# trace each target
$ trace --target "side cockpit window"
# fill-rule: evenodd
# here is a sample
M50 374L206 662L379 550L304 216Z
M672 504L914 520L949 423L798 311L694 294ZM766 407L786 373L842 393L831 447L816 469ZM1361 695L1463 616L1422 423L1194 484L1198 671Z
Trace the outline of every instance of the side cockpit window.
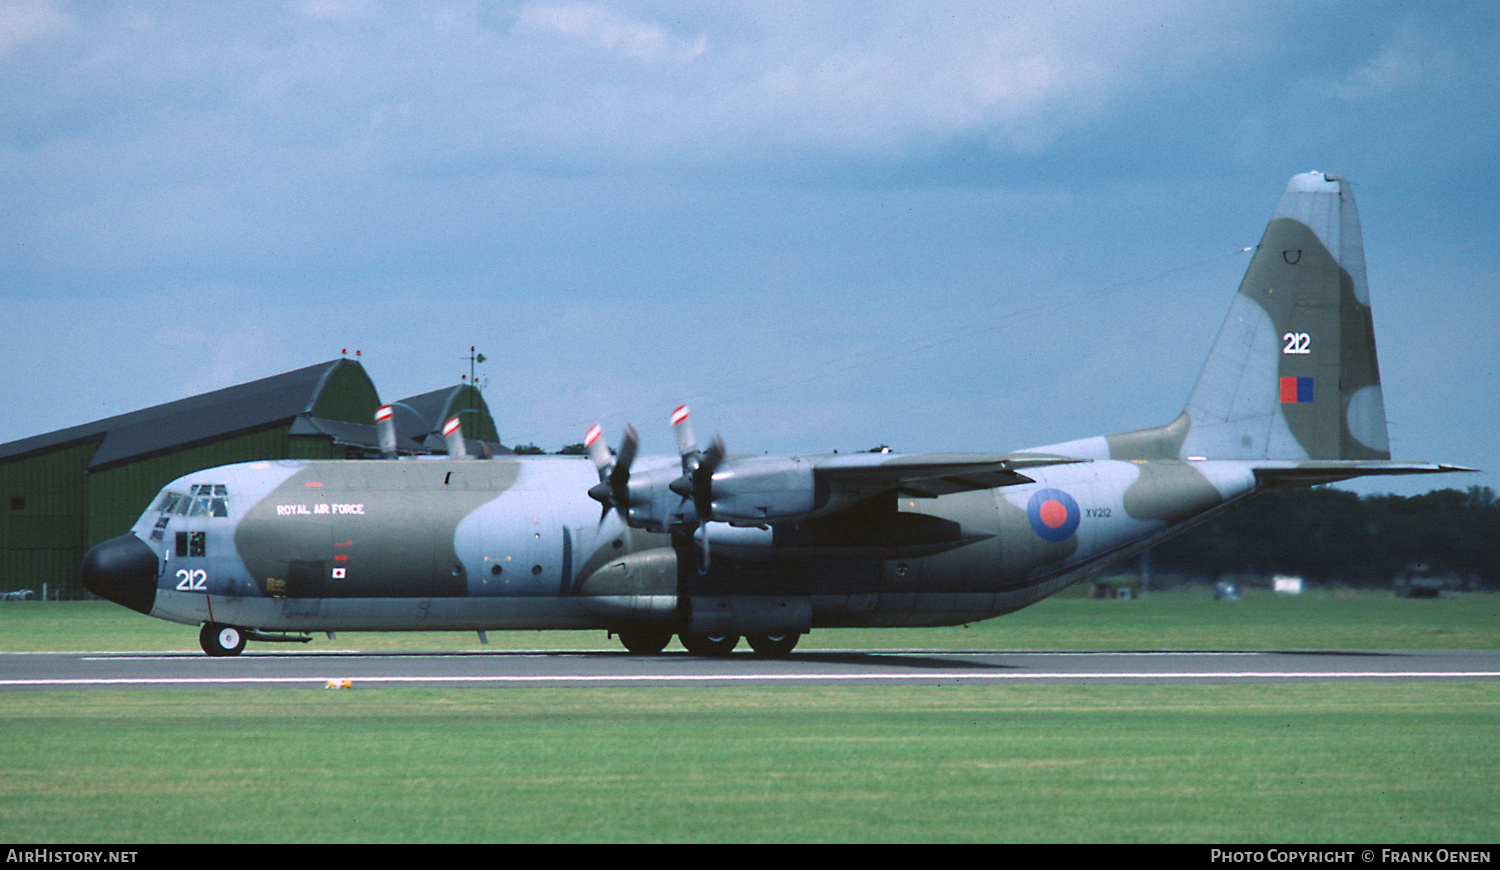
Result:
M177 557L201 557L206 556L206 536L204 532L177 532L175 536L175 548Z

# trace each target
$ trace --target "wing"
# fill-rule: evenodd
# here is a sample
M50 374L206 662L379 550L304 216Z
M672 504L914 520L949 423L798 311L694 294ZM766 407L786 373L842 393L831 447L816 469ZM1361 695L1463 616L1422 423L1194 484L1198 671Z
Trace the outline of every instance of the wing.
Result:
M1030 468L1087 461L1058 455L1026 453L901 455L900 454L840 454L813 456L749 456L729 458L713 470L706 499L700 499L712 509L699 514L716 521L747 525L802 521L833 514L877 496L895 498L901 495L926 498L975 490L983 490L1032 482L1022 471Z
M859 500L887 492L916 497L933 497L967 491L990 489L1034 482L1021 471L1027 469L1088 461L1059 455L1034 453L996 453L992 454L856 454L821 457L814 461L814 473L832 492Z

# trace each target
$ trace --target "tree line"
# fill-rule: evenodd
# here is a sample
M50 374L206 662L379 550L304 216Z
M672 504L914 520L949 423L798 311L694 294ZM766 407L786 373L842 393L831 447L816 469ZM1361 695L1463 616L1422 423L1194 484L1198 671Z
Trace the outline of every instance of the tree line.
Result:
M1364 496L1328 487L1266 492L1152 549L1149 562L1154 573L1173 573L1210 580L1236 574L1300 576L1309 581L1385 587L1412 571L1457 578L1471 586L1492 587L1500 584L1500 505L1492 488L1475 486L1466 490L1444 489L1414 496L1384 495Z

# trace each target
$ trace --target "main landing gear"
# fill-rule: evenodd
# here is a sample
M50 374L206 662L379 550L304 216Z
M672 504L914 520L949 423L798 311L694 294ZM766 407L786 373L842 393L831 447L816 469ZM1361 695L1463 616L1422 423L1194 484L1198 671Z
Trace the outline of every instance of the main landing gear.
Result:
M691 653L697 656L708 657L717 657L729 655L741 639L738 635L714 635L687 633L680 633L679 639L683 646Z
M690 654L705 657L719 657L729 655L739 643L740 637L736 635L713 635L682 633L678 639ZM661 653L672 639L672 633L664 631L642 630L617 632L617 636L629 652L639 655L652 655ZM750 635L745 638L756 655L762 657L781 657L791 653L801 636L794 633L781 635Z

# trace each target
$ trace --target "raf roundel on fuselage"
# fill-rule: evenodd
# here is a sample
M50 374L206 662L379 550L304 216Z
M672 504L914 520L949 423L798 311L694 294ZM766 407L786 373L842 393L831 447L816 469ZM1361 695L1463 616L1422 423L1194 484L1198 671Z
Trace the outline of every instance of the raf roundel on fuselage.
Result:
M1077 501L1066 492L1059 489L1047 488L1037 490L1029 499L1027 513L1031 528L1037 535L1050 542L1061 542L1072 536L1076 531L1081 520L1081 512Z

